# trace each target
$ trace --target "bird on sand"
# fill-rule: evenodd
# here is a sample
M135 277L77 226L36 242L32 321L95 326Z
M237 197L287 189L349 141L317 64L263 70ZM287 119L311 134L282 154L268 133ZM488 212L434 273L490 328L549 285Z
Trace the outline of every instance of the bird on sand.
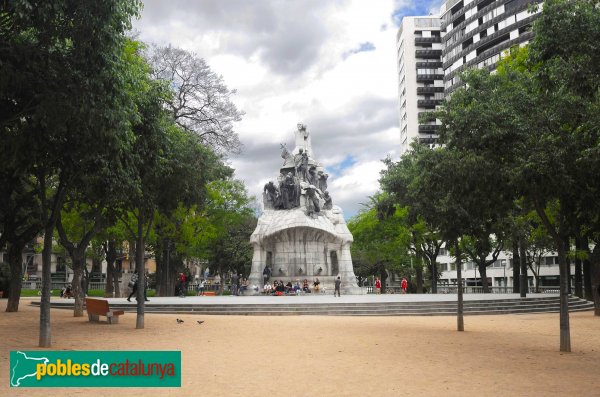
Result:
M176 320L178 324L185 322L184 321L184 320L177 318Z

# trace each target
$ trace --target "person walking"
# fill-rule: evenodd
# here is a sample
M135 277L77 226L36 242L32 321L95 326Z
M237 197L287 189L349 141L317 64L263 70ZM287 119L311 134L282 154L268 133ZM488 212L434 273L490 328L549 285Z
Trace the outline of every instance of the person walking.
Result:
M403 277L401 282L402 294L406 294L407 288L407 282L406 278Z
M341 287L341 279L339 275L335 281L334 297L336 296L336 292L338 297L341 297L340 291Z
M269 267L267 266L266 266L263 271L263 283L266 284L269 280L271 276L271 271Z
M380 294L381 292L381 282L379 278L377 277L375 281L375 290L376 294Z
M130 280L128 284L128 286L132 288L132 292L130 294L127 299L128 302L131 302L131 297L135 295L137 291L138 287L138 273L139 272L135 271Z
M231 279L231 294L234 296L238 296L238 286L239 278L237 272L233 272Z
M197 294L198 296L202 296L204 292L205 284L205 280L203 279L201 279L198 285L197 289Z
M182 272L180 272L178 277L179 287L179 297L184 298L186 295L186 283L187 279L184 273Z

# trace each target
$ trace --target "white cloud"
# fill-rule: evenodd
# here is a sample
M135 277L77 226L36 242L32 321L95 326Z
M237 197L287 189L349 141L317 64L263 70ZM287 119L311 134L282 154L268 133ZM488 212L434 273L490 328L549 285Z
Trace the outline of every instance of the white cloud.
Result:
M398 146L397 87L395 39L397 33L391 18L397 4L394 0L364 1L310 1L293 2L278 0L256 2L207 0L195 2L146 0L142 18L135 25L143 41L170 44L192 51L205 58L213 70L224 77L226 85L238 91L233 102L247 114L235 127L244 146L244 152L230 160L237 176L245 181L250 193L259 196L265 182L276 175L281 165L279 143L286 142L293 148L293 132L298 121L306 122L312 135L313 149L318 160L333 168L349 156L356 161L352 166L341 170L341 176L328 182L333 201L349 214L355 212L377 188L382 159L396 151ZM350 53L366 42L373 44L373 50Z

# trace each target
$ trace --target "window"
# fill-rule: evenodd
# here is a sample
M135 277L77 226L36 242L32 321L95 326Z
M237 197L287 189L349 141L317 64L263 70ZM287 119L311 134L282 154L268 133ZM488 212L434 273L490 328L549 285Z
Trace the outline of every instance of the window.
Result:
M506 260L502 259L503 260L496 260L491 266L491 267L496 268L504 268L506 264Z

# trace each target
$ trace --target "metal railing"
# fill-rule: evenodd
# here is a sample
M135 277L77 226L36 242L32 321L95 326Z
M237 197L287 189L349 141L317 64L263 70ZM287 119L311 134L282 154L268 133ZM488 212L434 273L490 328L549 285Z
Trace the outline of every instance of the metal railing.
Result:
M537 293L558 294L560 292L559 287L549 286L539 287L537 292L535 287L531 286L528 289L528 294ZM455 285L438 285L437 290L437 294L456 294L458 290ZM512 294L513 290L512 286L494 286L489 288L490 293L499 294ZM483 294L483 287L479 286L463 286L463 293L470 294ZM398 294L402 292L400 286L386 286L386 293L390 293ZM366 286L365 289L367 294L371 294L375 293L373 286Z

